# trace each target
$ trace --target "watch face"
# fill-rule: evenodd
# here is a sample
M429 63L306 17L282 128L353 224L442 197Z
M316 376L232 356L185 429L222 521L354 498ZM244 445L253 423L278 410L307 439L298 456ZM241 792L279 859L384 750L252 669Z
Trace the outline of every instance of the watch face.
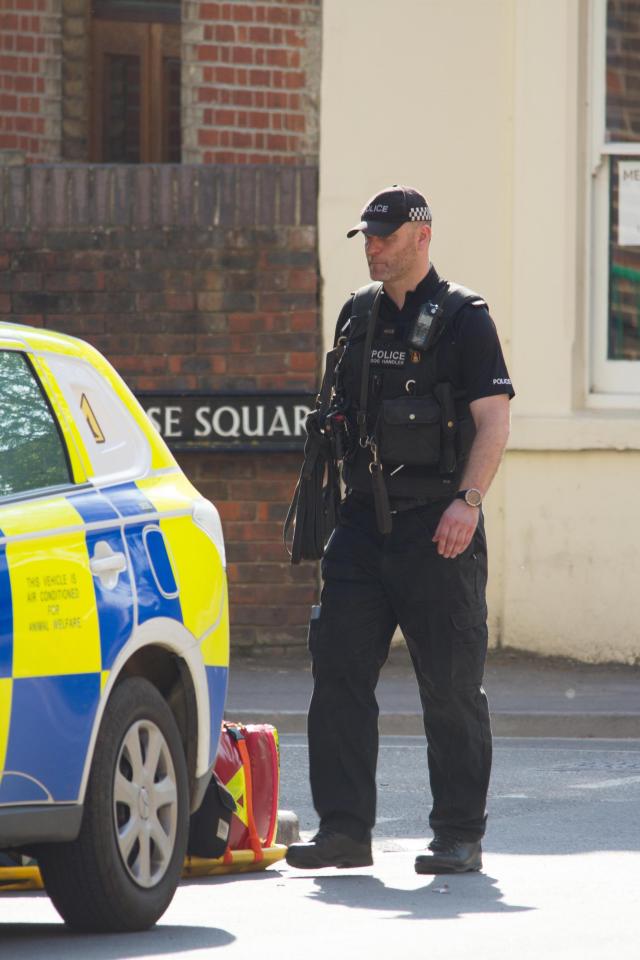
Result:
M466 491L465 500L467 504L475 507L479 507L482 502L482 496L479 490L474 489L470 489Z

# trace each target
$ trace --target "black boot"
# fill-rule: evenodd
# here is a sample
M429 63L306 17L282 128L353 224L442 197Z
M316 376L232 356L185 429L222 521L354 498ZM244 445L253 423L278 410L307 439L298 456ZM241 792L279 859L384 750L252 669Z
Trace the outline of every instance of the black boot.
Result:
M439 874L472 872L482 870L482 851L480 841L468 841L439 837L435 837L429 845L430 854L422 854L417 856L415 862L415 869L418 874Z
M296 843L289 846L286 856L287 863L294 867L304 869L315 869L331 866L343 868L368 866L373 863L370 840L357 841L345 835L326 828L321 828L311 841L306 843Z

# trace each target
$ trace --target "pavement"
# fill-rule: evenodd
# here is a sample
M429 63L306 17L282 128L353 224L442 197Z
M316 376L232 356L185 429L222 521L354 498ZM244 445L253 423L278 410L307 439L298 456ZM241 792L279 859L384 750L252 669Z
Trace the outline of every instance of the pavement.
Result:
M640 666L617 664L589 664L558 658L547 658L511 650L494 650L489 653L484 685L489 699L494 736L514 737L640 738ZM243 723L266 722L274 724L282 733L305 733L306 714L312 688L310 666L306 650L286 657L271 655L232 658L225 718ZM393 646L389 660L383 669L377 692L380 709L380 733L401 735L422 734L421 708L415 679L406 647L402 644Z

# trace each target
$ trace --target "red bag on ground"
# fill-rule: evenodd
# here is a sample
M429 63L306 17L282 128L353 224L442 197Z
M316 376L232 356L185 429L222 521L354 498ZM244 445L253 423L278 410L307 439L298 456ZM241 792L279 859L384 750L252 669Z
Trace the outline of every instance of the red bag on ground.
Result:
M266 724L243 725L224 721L214 770L220 781L232 795L236 803L236 812L232 814L228 850L252 849L257 859L262 859L262 848L273 846L276 837L279 782L279 751L277 731L272 725Z

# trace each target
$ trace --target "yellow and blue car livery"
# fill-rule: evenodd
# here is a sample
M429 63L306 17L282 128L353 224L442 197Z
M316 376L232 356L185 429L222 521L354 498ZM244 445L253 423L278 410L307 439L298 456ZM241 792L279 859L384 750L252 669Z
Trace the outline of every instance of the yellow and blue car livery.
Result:
M0 400L17 423L0 431L0 848L27 842L73 838L78 829L94 748L106 702L119 677L133 674L148 675L172 703L172 677L181 676L181 717L191 778L192 808L197 807L215 759L226 693L229 652L228 606L223 536L217 509L194 489L122 380L98 351L73 337L0 322Z

